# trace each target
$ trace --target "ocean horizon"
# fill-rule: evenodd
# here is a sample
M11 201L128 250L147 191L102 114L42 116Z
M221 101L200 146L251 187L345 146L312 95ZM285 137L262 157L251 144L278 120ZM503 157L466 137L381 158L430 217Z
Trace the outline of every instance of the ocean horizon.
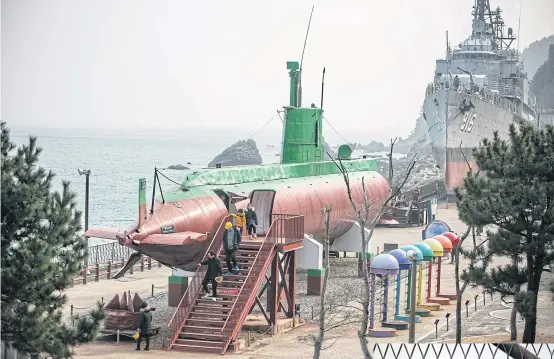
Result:
M33 131L12 129L11 134L12 141L18 146L28 143L29 134L37 137L38 146L42 147L39 164L46 169L54 171L53 189L59 191L62 187L62 180L70 181L72 191L76 192L79 209L84 213L85 199L85 177L78 174L78 168L90 169L89 220L89 228L98 227L114 227L123 230L129 227L138 215L138 182L140 178L147 178L147 203L151 204L151 199L154 168L158 167L168 178L180 184L189 171L164 169L171 165L182 164L193 170L205 168L212 159L226 148L242 138L229 131L210 131L202 135L202 131L195 131L194 135L180 134L170 134L166 136L150 136L138 133L131 136L119 133L113 136L76 131L72 133L40 130ZM264 164L279 163L281 135L273 132L268 134L258 134L252 138L256 141ZM160 176L161 189L175 187L174 183ZM90 238L89 245L96 245L110 242L102 239ZM352 156L360 156L357 150ZM385 152L372 155L385 155Z

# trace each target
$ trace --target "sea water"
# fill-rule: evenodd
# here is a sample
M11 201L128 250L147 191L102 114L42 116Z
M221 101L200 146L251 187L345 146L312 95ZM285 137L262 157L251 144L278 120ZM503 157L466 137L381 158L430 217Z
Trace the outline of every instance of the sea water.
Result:
M85 177L78 174L78 168L90 169L89 228L98 227L115 227L123 230L128 228L138 216L138 178L147 178L147 206L150 206L151 199L154 168L165 168L171 165L181 164L193 170L206 167L215 156L240 138L240 134L214 131L202 133L189 133L145 135L134 135L118 134L109 136L84 133L56 133L62 131L31 131L38 139L38 145L43 148L40 158L40 166L55 173L53 184L55 190L62 190L62 180L70 181L72 190L77 194L78 208L84 212L85 194ZM278 134L267 135L261 134L253 138L257 143L264 164L279 163L280 139ZM181 183L189 171L165 170L161 171L174 182ZM19 145L28 143L28 132L12 130L12 141ZM159 175L162 188L169 189L177 185ZM95 245L108 242L102 239L90 238L89 245Z

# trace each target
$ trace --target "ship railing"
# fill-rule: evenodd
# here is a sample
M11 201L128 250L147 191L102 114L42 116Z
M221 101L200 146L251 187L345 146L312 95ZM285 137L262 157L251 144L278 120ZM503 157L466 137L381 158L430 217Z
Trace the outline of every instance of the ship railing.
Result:
M443 89L446 89L451 91L455 91L459 93L464 93L468 96L481 99L486 100L510 111L517 114L519 110L517 105L503 96L517 97L518 93L515 89L507 88L500 86L500 90L491 90L490 85L485 88L480 88L478 93L471 93L467 87L462 84L455 90L451 80L445 80L438 84L432 81L428 86L426 92L427 96L431 96ZM520 94L518 98L521 98L521 91L517 88ZM514 85L505 85L509 87Z
M206 266L199 266L193 277L190 277L187 288L173 315L168 324L169 329L168 338L168 351L173 346L185 322L202 287L201 283L205 275L207 270ZM209 245L201 261L206 260L209 252L213 250L216 254L220 252L222 245L223 232L225 223L232 220L233 216L229 215L222 220Z
M237 335L253 304L256 297L255 292L262 282L271 262L270 259L275 253L277 244L285 242L287 238L298 240L303 238L303 228L304 216L296 215L284 215L276 214L260 248L257 253L252 264L249 269L243 284L224 324L221 331L226 341L222 354L230 343Z

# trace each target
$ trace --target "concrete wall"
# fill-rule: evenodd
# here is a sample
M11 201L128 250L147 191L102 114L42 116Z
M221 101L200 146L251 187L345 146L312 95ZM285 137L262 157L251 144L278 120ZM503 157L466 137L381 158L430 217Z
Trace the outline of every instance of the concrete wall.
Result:
M308 235L304 234L303 247L298 250L297 265L298 268L307 269L322 269L323 245L318 242Z

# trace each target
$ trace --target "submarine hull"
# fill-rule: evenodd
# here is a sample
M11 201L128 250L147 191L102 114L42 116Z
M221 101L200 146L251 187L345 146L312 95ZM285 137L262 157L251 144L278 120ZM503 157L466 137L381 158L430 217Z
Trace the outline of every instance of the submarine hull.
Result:
M131 235L120 236L120 244L126 245L171 267L192 271L201 260L209 246L211 237L205 233L215 233L222 221L229 213L224 201L212 190L213 196L208 196L204 189L198 196L174 202L155 202L154 211L136 231L130 228ZM248 193L251 197L235 205L243 208L247 203L252 202L257 213L259 222L258 235L263 236L270 225L271 216L277 214L304 215L304 232L318 240L322 239L325 231L322 208L329 205L332 209L330 219L331 239L339 237L350 229L357 219L356 214L351 204L342 174L294 178L282 181L271 181L228 186L218 186L219 190L235 193ZM363 177L368 201L372 204L370 208L370 220L376 215L379 208L389 195L389 186L387 180L375 171L349 173L352 197L357 206L363 206L364 200L362 185ZM269 193L271 197L264 201L257 200L253 193ZM86 235L94 237L94 230L89 230Z

